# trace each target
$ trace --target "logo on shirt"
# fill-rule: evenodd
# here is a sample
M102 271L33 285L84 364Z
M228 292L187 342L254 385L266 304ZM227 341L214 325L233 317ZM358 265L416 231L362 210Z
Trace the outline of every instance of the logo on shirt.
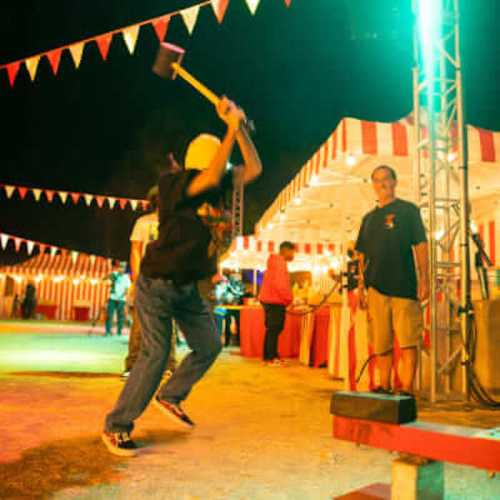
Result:
M387 214L385 218L385 227L388 229L393 229L395 226L395 214Z

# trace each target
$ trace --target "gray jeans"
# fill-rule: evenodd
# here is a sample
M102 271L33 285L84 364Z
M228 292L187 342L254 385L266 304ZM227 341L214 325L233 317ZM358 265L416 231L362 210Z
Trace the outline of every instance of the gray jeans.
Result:
M176 320L186 339L191 351L184 359L167 383L161 387L158 396L163 400L178 404L187 397L195 383L201 378L214 362L222 348L211 311L200 297L196 283L178 286L168 280L147 278L141 274L136 282L136 298L135 303L142 330L142 342L139 356L113 410L106 416L105 429L109 432L131 432L134 426L133 422L142 414L155 393L161 380L170 351L172 331L172 318Z

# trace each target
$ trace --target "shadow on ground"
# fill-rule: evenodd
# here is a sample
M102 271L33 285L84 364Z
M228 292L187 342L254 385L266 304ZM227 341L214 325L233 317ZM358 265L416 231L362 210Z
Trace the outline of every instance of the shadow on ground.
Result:
M0 499L40 499L49 498L54 494L65 489L110 484L118 484L121 476L128 466L128 461L135 458L123 458L112 455L104 448L99 436L88 439L82 439L62 440L31 449L23 453L21 458L14 462L0 463ZM143 434L137 444L147 447L155 443L172 443L186 438L184 433L161 431L151 431Z

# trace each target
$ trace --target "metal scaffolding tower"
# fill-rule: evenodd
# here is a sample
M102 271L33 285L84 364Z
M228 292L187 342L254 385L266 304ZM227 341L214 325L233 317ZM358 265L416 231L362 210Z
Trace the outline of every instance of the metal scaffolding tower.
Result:
M454 392L469 394L469 389L464 368L458 369L466 360L466 348L470 335L472 306L470 288L469 211L467 149L467 138L464 115L459 22L459 0L414 0L414 11L416 16L414 45L415 49L415 66L413 71L414 89L415 150L414 155L414 190L428 230L430 261L430 384L430 402L448 397Z
M244 212L244 184L241 179L243 167L234 167L235 170L234 175L234 185L232 195L232 240L239 236L243 236Z

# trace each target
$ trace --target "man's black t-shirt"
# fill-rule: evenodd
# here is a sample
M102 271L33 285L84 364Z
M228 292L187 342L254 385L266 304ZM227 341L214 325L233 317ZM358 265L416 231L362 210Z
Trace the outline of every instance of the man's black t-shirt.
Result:
M376 208L364 216L355 249L365 255L365 273L366 287L372 287L385 295L413 299L417 299L417 281L412 247L426 240L426 234L418 207L412 203L398 199L381 208Z
M216 205L224 194L225 190L230 188L232 184L232 173L226 174L221 183L221 187L193 198L188 196L187 189L194 177L199 174L199 170L189 170L178 173L163 175L159 181L159 230L158 239L149 244L141 264L141 273L150 278L162 278L171 279L178 284L182 284L203 279L217 273L217 253L213 250L211 230L198 214L198 209L206 203Z

